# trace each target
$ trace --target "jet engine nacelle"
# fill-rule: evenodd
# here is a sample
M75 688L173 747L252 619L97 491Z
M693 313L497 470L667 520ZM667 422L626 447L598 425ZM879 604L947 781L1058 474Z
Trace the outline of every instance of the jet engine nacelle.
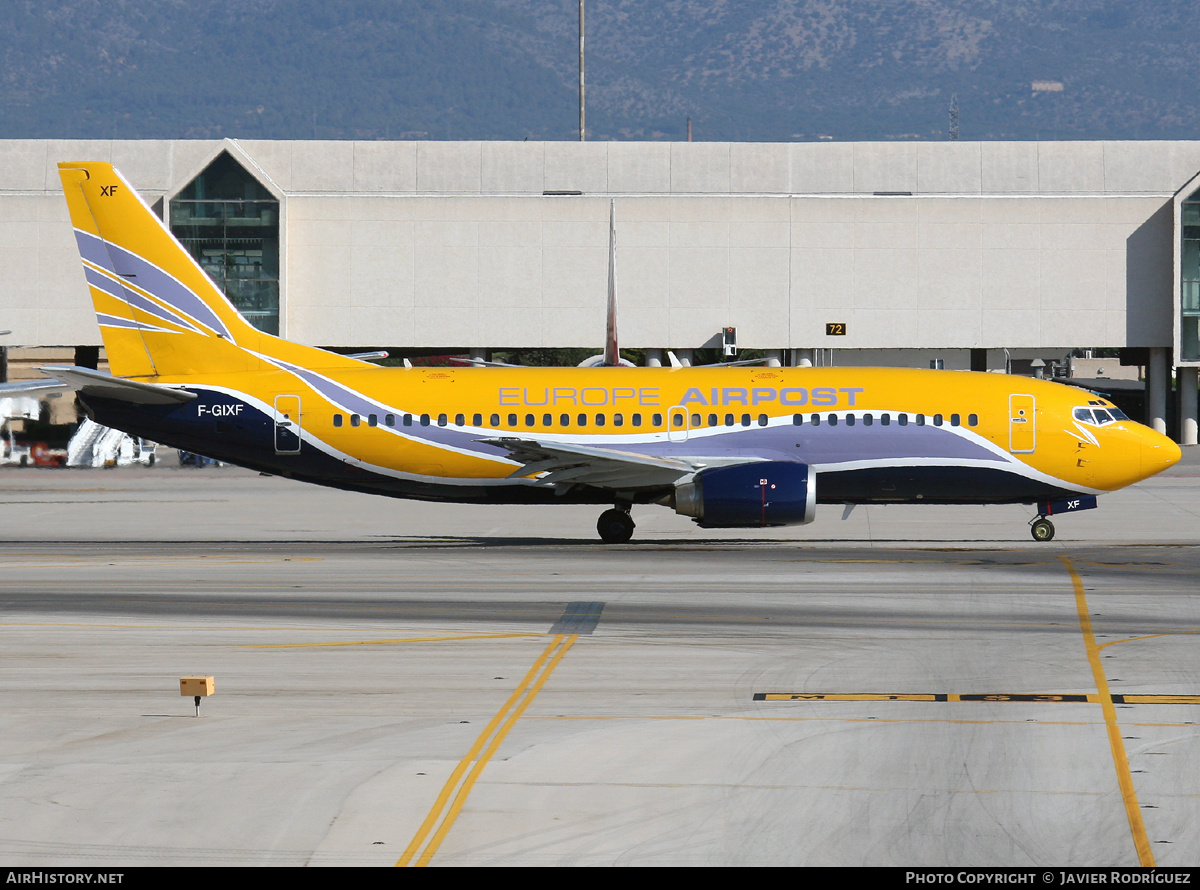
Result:
M810 465L788 461L765 461L726 467L706 468L684 483L677 485L674 500L675 512L692 517L703 528L763 527L808 524L815 518L816 494L816 473Z

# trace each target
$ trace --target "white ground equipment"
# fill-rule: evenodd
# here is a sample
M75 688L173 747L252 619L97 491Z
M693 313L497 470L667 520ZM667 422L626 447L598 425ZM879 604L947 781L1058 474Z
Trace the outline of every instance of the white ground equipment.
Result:
M138 464L153 466L156 459L156 444L148 441L96 423L85 417L68 445L67 466L76 467L108 467Z

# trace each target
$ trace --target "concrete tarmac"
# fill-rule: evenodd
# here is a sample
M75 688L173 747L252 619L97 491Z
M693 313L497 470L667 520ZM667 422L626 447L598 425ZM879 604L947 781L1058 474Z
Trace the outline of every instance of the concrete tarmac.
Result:
M1061 518L1053 543L1032 542L1025 507L922 507L820 508L814 525L763 532L701 530L663 508L635 508L635 541L606 547L595 536L596 507L510 508L419 504L331 491L233 469L0 470L0 535L0 861L14 866L511 864L1032 866L1195 865L1200 859L1200 601L1200 453L1163 475L1101 499L1101 509ZM177 682L188 674L214 675L217 692L196 711Z

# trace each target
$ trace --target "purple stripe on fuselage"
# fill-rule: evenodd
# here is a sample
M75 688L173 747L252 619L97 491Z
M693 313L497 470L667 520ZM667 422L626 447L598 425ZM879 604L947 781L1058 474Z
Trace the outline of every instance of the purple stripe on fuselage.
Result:
M272 362L297 376L326 398L350 412L364 416L390 413L402 415L410 412L368 398L359 393L307 369L273 357ZM463 450L477 454L504 457L508 452L504 449L480 444L477 440L482 437L479 432L469 433L447 427L414 425L403 429L403 435L418 440ZM505 435L501 430L484 436Z
M718 433L690 437L686 442L654 441L639 442L615 441L603 436L593 437L586 445L656 456L675 456L789 460L812 464L833 464L865 460L943 459L948 461L977 460L1007 463L1009 458L948 429L929 426L882 426L846 425L843 418L839 425L783 425L727 429ZM480 454L508 455L505 449L479 443L479 438L508 436L554 442L554 433L530 430L498 430L484 434L431 425L404 427L403 434L412 438ZM276 364L297 375L323 396L349 412L364 415L407 412L374 400L304 368L276 359Z
M220 334L233 339L221 320L202 299L179 281L139 256L115 244L76 230L81 256L98 266L120 276L130 275L135 278L138 286L175 310Z
M619 444L607 446L657 456L673 456L683 454L696 457L752 457L799 461L811 464L833 464L867 460L899 460L925 458L949 460L980 460L1007 463L1008 459L981 444L944 428L929 426L880 426L846 425L843 418L837 426L808 424L736 428L721 433L690 437L686 442L666 442Z
M90 285L157 318L186 328L192 331L199 332L198 328L179 316L172 313L112 279L85 265L85 277Z

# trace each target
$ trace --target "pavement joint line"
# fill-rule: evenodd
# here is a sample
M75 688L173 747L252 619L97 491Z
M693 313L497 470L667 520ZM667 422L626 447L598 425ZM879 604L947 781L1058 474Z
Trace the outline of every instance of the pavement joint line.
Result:
M425 867L436 853L465 803L474 784L507 734L524 713L567 652L579 637L575 634L557 634L538 658L509 698L488 724L447 780L429 813L396 865L400 867L411 865Z
M1144 867L1154 867L1156 863L1147 836L1117 718L1113 700L1103 668L1093 631L1082 579L1069 557L1059 556L1071 579L1079 621L1089 661L1100 698L1115 769L1131 833L1140 864Z

